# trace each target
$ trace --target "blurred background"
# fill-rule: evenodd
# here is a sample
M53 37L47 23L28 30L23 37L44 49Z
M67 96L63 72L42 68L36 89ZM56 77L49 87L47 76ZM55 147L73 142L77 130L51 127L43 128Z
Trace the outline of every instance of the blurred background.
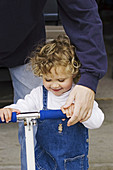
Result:
M113 0L97 0L99 12L101 18L103 23L103 32L105 44L106 49L108 57L108 70L105 76L100 81L98 86L96 95L96 99L99 105L105 114L105 120L101 128L94 130L90 130L89 133L90 140L89 159L90 166L89 170L113 170ZM20 170L20 149L18 141L18 123L11 123L9 124L0 124L0 170ZM61 21L60 20L59 13L57 5L56 0L48 0L44 9L44 13L46 28L47 39L56 38L60 33L64 32ZM13 90L10 76L7 68L0 68L0 107L2 107L13 102Z

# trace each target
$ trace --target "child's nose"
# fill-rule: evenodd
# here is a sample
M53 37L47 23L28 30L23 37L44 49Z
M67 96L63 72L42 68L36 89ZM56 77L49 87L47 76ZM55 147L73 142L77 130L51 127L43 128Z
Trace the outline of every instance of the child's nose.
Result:
M52 86L52 88L58 88L59 86L59 84L57 83L53 83Z

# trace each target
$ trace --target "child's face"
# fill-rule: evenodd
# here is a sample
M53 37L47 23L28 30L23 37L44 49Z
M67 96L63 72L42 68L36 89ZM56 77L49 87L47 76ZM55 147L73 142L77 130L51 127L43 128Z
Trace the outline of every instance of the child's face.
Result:
M46 89L50 91L57 96L59 96L71 89L73 81L73 76L71 75L67 75L65 69L65 67L61 66L60 66L55 70L54 66L51 70L51 73L46 75L43 75L43 83Z

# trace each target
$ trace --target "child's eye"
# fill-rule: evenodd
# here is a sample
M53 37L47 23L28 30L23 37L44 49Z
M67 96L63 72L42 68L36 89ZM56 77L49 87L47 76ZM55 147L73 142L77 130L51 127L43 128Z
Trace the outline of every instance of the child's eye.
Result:
M45 79L45 81L50 82L52 80L50 79Z
M64 82L66 80L64 79L58 79L59 82Z

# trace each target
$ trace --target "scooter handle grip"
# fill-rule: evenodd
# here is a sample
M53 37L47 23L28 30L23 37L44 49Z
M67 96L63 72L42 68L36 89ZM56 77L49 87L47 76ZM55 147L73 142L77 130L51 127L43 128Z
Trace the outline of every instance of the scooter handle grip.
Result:
M60 110L41 110L40 113L40 120L51 119L66 119L67 118L65 113L64 115L63 112Z

